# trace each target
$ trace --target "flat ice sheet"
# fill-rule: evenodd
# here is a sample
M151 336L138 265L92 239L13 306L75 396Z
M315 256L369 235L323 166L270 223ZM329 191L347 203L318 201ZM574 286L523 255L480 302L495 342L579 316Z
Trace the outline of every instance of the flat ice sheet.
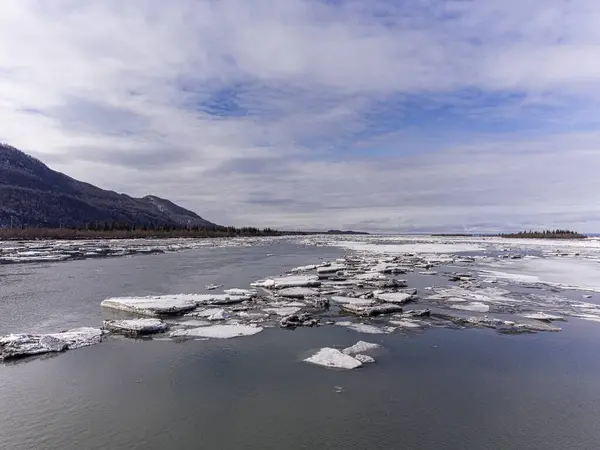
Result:
M263 311L272 314L283 317L295 314L301 310L301 308L299 307L287 306L283 306L281 307L276 307L264 308Z
M561 258L527 258L489 266L489 269L482 270L483 274L512 281L526 283L542 283L565 288L573 288L600 292L600 262L582 258L565 257Z
M242 325L215 325L213 326L203 327L181 330L176 330L171 333L172 338L173 337L204 338L226 339L230 338L255 335L263 330L263 327L258 327Z
M336 296L331 296L331 300L337 303L354 305L355 306L371 306L375 304L375 301L371 299L356 298L352 297Z
M176 315L191 311L197 306L203 296L194 294L178 294L176 295L138 297L122 297L108 298L101 302L101 306L109 308L151 316L160 315Z
M0 337L0 360L34 355L53 352L58 352L75 349L92 345L99 343L102 339L102 330L96 328L86 327L81 327L58 333L42 334L12 334Z
M414 295L406 293L400 292L396 292L392 293L379 293L375 295L377 299L390 303L404 304L414 298Z
M426 253L454 253L480 251L485 248L475 243L427 243L411 242L395 244L379 244L375 242L343 241L335 241L331 244L355 251L362 251L381 254Z
M120 333L132 335L141 335L158 333L166 331L168 327L166 323L159 319L151 318L147 318L145 319L115 320L105 320L103 324L105 329L116 333Z
M464 304L462 303L458 304L454 304L450 306L453 309L486 313L484 312L489 312L490 308L489 305L479 302L472 302Z

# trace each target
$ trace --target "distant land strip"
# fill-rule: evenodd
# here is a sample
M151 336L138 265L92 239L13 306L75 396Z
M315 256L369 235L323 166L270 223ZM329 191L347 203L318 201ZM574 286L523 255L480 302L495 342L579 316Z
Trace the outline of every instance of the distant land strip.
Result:
M240 237L282 236L332 234L369 234L364 232L332 230L326 231L284 231L268 228L261 229L253 227L212 227L208 228L196 227L175 227L167 226L153 227L117 226L109 224L105 224L90 228L39 228L35 227L25 228L0 228L0 240L61 240L94 239L156 239L179 238L205 238Z
M489 234L476 234L454 233L444 233L432 234L432 236L439 237L497 237L508 238L531 239L585 239L589 236L573 231L567 230L545 230L543 231L524 231L513 233Z

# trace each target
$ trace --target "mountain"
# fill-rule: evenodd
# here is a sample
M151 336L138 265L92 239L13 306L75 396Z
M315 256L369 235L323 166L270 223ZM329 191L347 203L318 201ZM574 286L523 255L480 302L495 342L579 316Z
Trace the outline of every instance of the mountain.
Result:
M39 227L69 227L82 226L92 223L118 223L142 225L215 227L216 225L204 219L195 213L185 209L167 200L151 195L141 198L134 198L127 195L101 189L90 184L79 181L51 169L37 159L11 146L0 144L0 227L16 226Z

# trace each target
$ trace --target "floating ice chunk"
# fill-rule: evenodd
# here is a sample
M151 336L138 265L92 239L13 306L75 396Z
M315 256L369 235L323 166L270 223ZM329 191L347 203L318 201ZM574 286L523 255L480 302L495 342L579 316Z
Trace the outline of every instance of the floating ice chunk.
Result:
M125 297L109 298L101 302L101 306L114 309L146 315L154 316L159 315L178 315L194 310L202 296L194 294L180 294L178 295L152 296L144 297Z
M317 268L317 273L320 275L333 274L339 271L347 270L347 266L343 264L332 264L330 265Z
M264 319L268 317L268 314L261 312L252 312L242 311L238 313L238 316L244 318L253 320Z
M284 304L280 306L291 307L297 307L301 308L306 306L306 304L302 302L298 301L292 301L290 302L284 303Z
M360 274L354 277L356 280L367 281L372 281L387 280L388 278L384 275L378 272L369 272L361 274Z
M184 327L196 327L207 326L211 325L210 321L190 319L192 320L188 320L180 321L175 323L176 325Z
M351 356L345 354L336 349L327 347L321 349L316 353L303 361L330 368L349 369L353 369L362 366L361 362Z
M427 308L428 309L412 310L408 310L401 314L401 317L404 318L425 317L429 317L431 314L431 310Z
M490 308L487 304L479 302L469 302L471 303L463 304L454 304L450 307L454 309L461 310L479 312L486 313L484 312L489 312Z
M372 357L367 355L361 354L357 354L353 356L355 357L354 358L364 364L370 363L374 363L375 361L376 360Z
M216 321L225 320L229 318L229 316L224 309L220 309L207 317L208 321Z
M375 304L375 301L371 299L367 299L350 297L336 296L332 296L332 301L343 304L349 304L357 306L371 306Z
M272 279L268 279L264 280L259 280L249 284L253 287L272 288L275 286L275 281Z
M270 314L274 314L280 316L287 316L295 314L301 310L301 308L299 307L295 307L286 306L282 307L277 307L265 308L262 310Z
M461 322L466 323L471 325L482 326L493 328L505 326L511 327L515 325L515 322L501 319L493 317L483 316L472 316L474 317L461 318L457 319Z
M393 327L380 328L372 325L356 323L348 322L336 322L336 325L340 326L344 326L354 331L367 334L385 334L394 331Z
M402 307L396 304L385 304L370 306L364 306L352 304L341 304L340 308L345 311L351 312L351 313L363 316L374 316L386 314L402 312Z
M555 315L542 312L538 312L534 313L531 313L522 315L522 317L529 319L541 320L542 321L548 321L563 320L565 319L561 316Z
M290 272L295 273L301 272L305 272L317 269L318 266L316 265L305 265L307 266L303 266L292 269Z
M291 298L303 298L309 296L313 296L319 293L317 290L311 288L299 287L294 287L292 288L285 288L278 291L277 293L279 296Z
M250 297L256 295L256 291L254 290L235 288L230 288L232 289L228 289L224 290L224 293L231 296Z
M414 299L415 297L413 294L401 292L395 292L393 293L381 293L375 294L375 297L380 300L390 303L403 304Z
M420 328L424 325L419 321L408 319L403 319L401 320L391 320L390 323L396 326L403 328L411 328L413 329Z
M321 283L317 277L309 276L289 276L275 279L275 283L274 288L278 289L282 289L288 287L318 287Z
M536 321L537 322L525 323L515 323L512 328L516 330L520 329L524 329L528 331L546 331L555 332L562 331L562 329L554 326L547 323ZM512 332L511 327L500 331L507 332Z
M435 295L427 297L432 300L446 300L454 302L472 301L479 302L483 302L499 304L511 304L517 301L505 296L511 292L503 289L489 287L475 290L462 288L457 286L449 286L451 287L438 288L434 288Z
M262 327L243 325L214 325L212 326L195 328L184 330L176 330L169 334L173 337L204 338L226 339L230 338L254 335L262 331Z
M102 330L88 327L82 327L58 333L46 334L13 334L0 337L0 359L5 359L22 357L52 352L57 352L89 346L101 342L102 338Z
M278 278L271 280L266 280L259 282L261 284L252 284L256 286L269 288L276 289L281 289L295 287L315 287L320 286L321 282L319 281L317 276L301 275L291 275Z
M349 347L345 348L342 352L348 355L353 355L361 353L365 353L370 351L381 347L379 344L362 341L358 341L357 343Z
M102 330L90 327L81 327L65 331L46 335L66 342L69 350L80 348L100 343L102 339Z
M67 349L67 345L64 341L43 335L13 334L0 337L0 359L7 359L52 352L60 352Z
M198 317L207 318L207 319L214 315L218 315L222 312L226 312L221 308L207 308L205 309L199 309L189 313L185 314L186 317Z
M149 318L151 319L112 320L105 320L103 324L105 329L115 333L119 333L133 336L160 333L166 331L169 326L161 320Z
M222 284L209 284L205 286L206 291L207 290L214 290L219 288L223 286Z
M245 295L223 294L195 294L196 299L195 300L198 305L224 305L240 303L244 301L248 300L252 297Z
M311 327L319 324L319 319L312 316L308 313L304 313L299 315L295 314L290 315L283 318L280 322L280 326L283 328L295 328L299 326Z

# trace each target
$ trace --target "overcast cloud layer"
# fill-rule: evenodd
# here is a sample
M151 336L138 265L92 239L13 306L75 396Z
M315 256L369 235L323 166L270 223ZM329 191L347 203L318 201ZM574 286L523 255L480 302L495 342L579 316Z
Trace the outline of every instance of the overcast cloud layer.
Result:
M600 3L596 0L426 0L382 1L144 0L64 1L3 0L0 13L0 139L37 156L53 168L102 187L140 196L150 193L170 199L217 223L306 229L341 228L394 231L485 231L560 226L587 232L600 231Z

